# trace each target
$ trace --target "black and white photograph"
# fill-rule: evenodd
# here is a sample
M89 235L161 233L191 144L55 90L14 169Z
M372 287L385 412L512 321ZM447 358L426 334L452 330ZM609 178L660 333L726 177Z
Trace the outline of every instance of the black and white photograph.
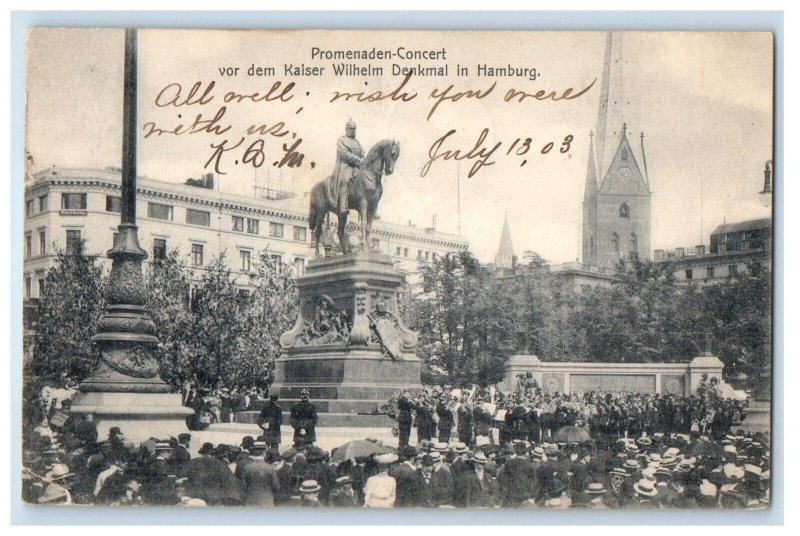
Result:
M271 30L31 27L25 45L25 170L22 182L22 287L21 430L21 501L42 510L54 506L525 510L767 510L773 497L773 163L775 41L766 31L569 31Z

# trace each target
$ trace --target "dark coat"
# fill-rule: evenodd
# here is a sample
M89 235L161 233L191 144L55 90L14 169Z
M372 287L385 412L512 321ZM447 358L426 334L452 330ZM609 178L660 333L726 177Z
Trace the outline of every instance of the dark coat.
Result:
M244 466L241 478L245 487L245 505L249 506L268 507L274 506L274 498L275 494L280 488L280 484L275 470L273 466L265 461L261 460L253 460Z
M450 470L447 466L443 466L434 470L430 478L428 485L428 494L430 505L435 507L452 504L454 492L454 482L452 474Z
M407 463L401 463L393 468L389 475L396 479L396 494L395 507L417 507L426 506L425 502L425 483L424 478L418 469L410 467Z
M443 404L439 403L437 406L436 412L439 418L438 425L438 437L440 441L447 442L449 441L452 428L454 424L454 417L452 411Z
M263 435L265 442L269 444L280 443L281 439L282 409L276 402L269 401L263 407L259 415L257 423L264 431Z
M209 505L233 505L244 504L244 486L241 480L236 478L226 463L216 458L209 456L202 456L184 463L179 476L188 478L184 486L191 497L203 499Z
M315 429L318 419L316 410L313 404L307 401L302 401L297 403L291 408L290 417L290 423L294 430L293 442L299 446L316 442Z
M481 507L483 504L483 492L480 480L474 470L470 470L460 474L459 483L455 490L454 498L453 502L455 507L470 508Z
M418 406L416 413L415 424L417 429L418 441L427 440L432 440L434 424L432 413L423 405Z
M507 461L502 470L498 475L498 479L501 501L503 506L516 506L534 495L536 487L536 470L533 465L528 459L521 457L516 457Z

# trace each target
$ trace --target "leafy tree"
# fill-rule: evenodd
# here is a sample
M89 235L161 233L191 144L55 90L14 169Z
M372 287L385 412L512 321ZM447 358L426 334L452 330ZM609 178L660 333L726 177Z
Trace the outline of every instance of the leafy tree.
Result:
M81 381L94 369L99 355L91 340L97 329L98 321L105 308L104 292L108 277L97 263L97 257L85 254L82 243L77 254L69 254L59 251L54 266L47 272L45 280L45 291L39 299L38 312L38 325L35 337L31 371L36 378L51 385L63 385L66 379Z
M156 352L160 365L160 373L163 380L177 388L196 373L193 364L195 360L191 350L193 346L191 339L193 333L194 319L190 304L191 288L191 270L182 259L177 249L169 252L164 259L155 259L148 267L145 280L148 298L147 308L158 329L160 345Z
M242 297L244 314L242 319L243 331L239 340L238 354L235 358L235 367L229 367L229 375L234 384L266 386L272 383L274 376L274 361L280 353L279 336L289 329L297 316L298 304L298 296L292 275L287 265L277 265L265 249L254 264L253 270L249 275L249 281L252 291L247 297Z

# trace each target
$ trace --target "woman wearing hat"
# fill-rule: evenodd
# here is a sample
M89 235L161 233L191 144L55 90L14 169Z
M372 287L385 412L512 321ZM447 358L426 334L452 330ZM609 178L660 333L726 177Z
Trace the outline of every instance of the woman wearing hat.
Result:
M365 497L364 507L368 508L391 508L394 506L396 497L396 482L394 478L388 474L390 465L398 460L397 456L393 454L382 454L374 457L374 460L378 467L378 474L374 475L367 479L364 489Z

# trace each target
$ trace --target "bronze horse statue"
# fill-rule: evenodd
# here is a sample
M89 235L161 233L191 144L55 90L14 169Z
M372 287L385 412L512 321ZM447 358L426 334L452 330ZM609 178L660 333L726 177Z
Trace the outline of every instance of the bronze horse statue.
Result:
M356 171L348 186L348 208L359 212L361 226L362 250L368 251L372 224L383 190L381 180L383 175L392 175L395 163L399 156L399 144L393 140L385 139L375 144L367 153L362 164ZM317 183L310 192L309 226L313 233L316 255L320 256L319 247L324 223L328 212L336 213L337 207L327 195L325 184L327 179ZM345 231L347 223L347 213L338 216L338 235L342 252L347 253L350 249Z

